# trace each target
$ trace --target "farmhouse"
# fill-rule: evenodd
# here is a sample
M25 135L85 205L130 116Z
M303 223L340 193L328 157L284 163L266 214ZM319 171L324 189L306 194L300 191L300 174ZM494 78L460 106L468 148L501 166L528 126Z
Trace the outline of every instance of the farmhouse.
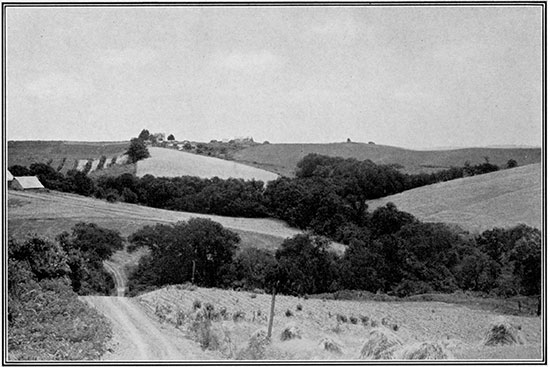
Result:
M44 187L41 183L36 176L23 176L21 177L14 177L13 182L12 180L11 188L15 190L40 190L44 189Z

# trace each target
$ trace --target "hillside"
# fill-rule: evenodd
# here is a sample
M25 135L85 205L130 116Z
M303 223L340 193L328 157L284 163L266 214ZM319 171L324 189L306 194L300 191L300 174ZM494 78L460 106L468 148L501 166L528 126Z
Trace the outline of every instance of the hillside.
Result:
M541 181L541 164L532 164L526 166L509 169L482 175L464 178L422 187L368 202L369 209L372 210L389 202L393 202L399 209L411 213L422 221L435 222L444 222L456 224L469 231L481 231L495 227L509 227L521 223L541 229L542 190Z
M102 155L107 156L107 162L110 162L112 158L122 156L128 147L129 142L84 142L62 141L8 141L8 146L7 163L8 167L14 165L30 166L33 163L48 163L53 167L64 173L71 169L75 168L85 160L94 160L98 162Z
M248 180L254 179L266 182L277 178L277 175L271 172L226 160L199 155L190 153L182 152L172 149L150 147L149 150L151 157L138 162L136 175L139 177L149 174L158 177L197 176L203 178L211 178L216 176L220 178L225 179L232 177Z
M362 346L371 330L378 327L384 330L390 330L408 346L420 342L440 342L451 354L450 359L541 359L541 321L539 317L525 316L505 316L512 325L520 325L525 341L525 345L483 346L483 338L499 314L492 312L440 302L394 302L311 299L277 295L274 309L273 342L265 351L265 359L323 360L330 359L358 359ZM251 336L258 330L267 330L271 295L215 289L198 288L175 285L141 295L137 299L151 316L186 330L192 316L209 305L213 306L213 313L223 310L226 316L212 323L211 329L231 336L217 350L225 352L226 357L246 347ZM281 334L290 324L301 332L301 338L289 341L281 341ZM329 338L341 346L341 353L332 353L319 347L319 342L324 338ZM195 304L201 305L202 309L193 312ZM234 321L237 313L242 319Z
M359 160L369 159L376 163L383 164L398 164L403 166L402 171L408 173L431 172L448 168L452 166L463 166L467 160L473 165L485 162L485 157L489 157L489 162L503 167L509 159L515 159L520 166L541 162L541 148L472 148L448 150L440 150L424 151L404 149L390 146L359 143L333 143L329 144L270 144L258 145L241 150L233 154L233 159L238 162L248 164L271 171L284 176L293 176L296 165L307 154L314 153L331 156L338 156L346 158L355 158Z
M119 231L123 237L128 236L144 226L159 223L173 223L195 217L209 218L238 233L241 238L241 247L256 247L274 250L287 238L302 232L297 229L291 228L281 221L270 219L256 219L227 217L165 210L125 203L110 203L97 199L53 191L48 193L36 192L20 192L9 190L8 195L8 234L19 237L32 233L53 238L63 231L68 231L77 223L82 221L95 223L103 227ZM333 244L338 250L343 251L343 245Z

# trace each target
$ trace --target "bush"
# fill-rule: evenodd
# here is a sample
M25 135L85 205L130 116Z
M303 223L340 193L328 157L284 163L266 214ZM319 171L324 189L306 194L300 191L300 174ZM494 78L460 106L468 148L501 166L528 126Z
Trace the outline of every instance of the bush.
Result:
M293 314L288 308L285 313L285 316L288 317L292 317L293 315Z

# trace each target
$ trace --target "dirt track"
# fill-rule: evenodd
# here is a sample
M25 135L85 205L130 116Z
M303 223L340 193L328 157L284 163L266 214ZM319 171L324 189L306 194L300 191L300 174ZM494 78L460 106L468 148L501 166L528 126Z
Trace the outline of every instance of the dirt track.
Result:
M182 332L167 324L161 324L147 315L134 299L121 297L86 296L81 298L108 318L112 322L113 334L111 350L103 356L102 360L132 360L157 361L176 360L181 361L190 360L219 359L220 357L212 353L202 351L198 345L192 341L185 338Z

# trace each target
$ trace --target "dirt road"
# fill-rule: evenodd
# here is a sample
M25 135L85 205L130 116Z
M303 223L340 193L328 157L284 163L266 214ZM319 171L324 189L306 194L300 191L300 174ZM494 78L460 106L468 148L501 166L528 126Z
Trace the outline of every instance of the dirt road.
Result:
M113 330L113 337L111 343L112 352L108 352L103 356L102 360L122 360L165 361L169 360L176 361L215 359L221 359L221 356L217 355L212 352L202 351L196 343L184 337L183 333L168 324L161 324L145 313L135 299L123 297L85 296L80 298L99 311L111 321Z
M119 269L118 265L108 260L103 263L105 269L112 274L116 285L116 295L120 297L124 297L126 289L126 280L124 275L123 270Z
M168 324L162 324L146 313L135 299L124 297L126 289L126 279L124 273L117 264L110 261L104 261L104 267L113 275L116 285L117 295L112 297L100 296L86 296L81 298L109 319L112 326L113 334L110 351L103 356L102 360L133 360L158 361L175 360L179 361L199 359L222 359L218 355L202 351L196 343L184 337L183 332Z

